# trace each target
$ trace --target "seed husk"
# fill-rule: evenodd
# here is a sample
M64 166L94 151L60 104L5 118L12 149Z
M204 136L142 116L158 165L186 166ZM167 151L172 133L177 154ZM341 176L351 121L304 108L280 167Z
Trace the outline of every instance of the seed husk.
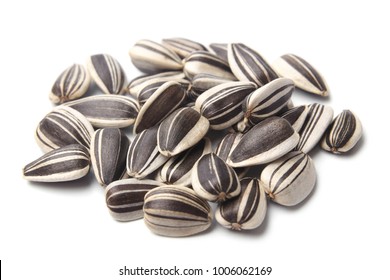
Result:
M363 132L361 122L357 116L352 111L348 110L343 110L333 121L325 133L321 143L321 147L325 150L331 152L335 154L340 154L345 153L349 151L357 144L361 137Z
M162 44L169 49L176 53L179 57L184 58L185 58L195 51L207 51L207 49L201 44L197 42L184 38L174 38L162 39Z
M146 225L153 233L164 236L175 237L182 237L197 234L206 230L210 227L212 220L212 215L210 206L207 201L199 197L192 189L182 186L162 186L153 189L146 194L143 210L144 210L144 220Z
M154 92L160 88L166 81L157 81L146 85L146 83L145 82L145 87L142 88L139 92L137 96L138 101L141 106L152 96ZM182 80L175 80L175 82L177 82L181 84L184 89L188 88L190 84L190 82L189 81L185 79L180 79ZM188 95L186 92L186 96Z
M305 60L297 55L291 54L285 54L277 59L272 65L276 72L282 77L291 78L294 82L296 87L304 91L318 95L323 96L328 96L329 92L328 87L324 79L316 69Z
M144 198L146 193L151 190L155 188L164 185L159 181L150 180L130 178L116 181L109 184L106 188L105 192L106 204L112 217L116 220L124 222L143 218L144 213L143 212Z
M215 76L210 74L201 73L194 76L191 81L191 90L190 95L192 100L196 100L198 96L207 90L218 85L229 82L232 82L232 80Z
M279 116L285 119L291 124L295 131L299 132L302 127L307 116L309 110L308 106L304 105L294 107L290 109Z
M251 230L260 226L265 219L267 208L267 198L264 190L260 185L259 179L254 178L245 178L240 180L241 188L241 192L239 196L224 202L219 205L218 206L215 213L215 217L217 222L226 228L239 231L242 230Z
M314 188L316 180L316 171L312 160L308 155L300 151L292 151L281 158L267 165L263 170L260 177L261 185L264 187L265 191L274 202L286 206L293 206L300 203L311 193Z
M97 54L89 57L87 61L87 68L90 73L92 78L101 90L106 94L122 94L125 88L126 80L126 76L120 64L115 58L110 55L106 54Z
M27 165L23 169L23 176L26 180L38 182L62 182L75 180L83 177L88 174L90 167L90 158L89 151L84 146L77 144L72 144L52 150Z
M49 95L49 99L55 104L59 104L82 97L87 91L89 87L91 79L90 75L82 65L78 64L74 64L62 72L56 80L52 87L51 91Z
M219 57L223 60L227 62L228 60L227 52L227 48L228 44L222 43L213 43L209 45L209 46L213 52L213 53Z

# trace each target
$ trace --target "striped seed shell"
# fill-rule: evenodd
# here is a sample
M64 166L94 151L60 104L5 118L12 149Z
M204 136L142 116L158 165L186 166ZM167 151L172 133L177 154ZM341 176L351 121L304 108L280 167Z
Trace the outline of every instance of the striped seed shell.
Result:
M180 83L171 81L172 82L167 82L160 86L158 90L153 93L141 108L139 112L136 120L134 124L134 133L139 133L146 129L154 126L159 124L163 120L172 112L183 104L186 100L186 91Z
M361 138L363 132L361 122L358 117L354 113L349 110L343 110L333 121L331 125L328 128L323 138L321 143L321 147L325 150L331 152L335 154L339 154L347 152L353 148Z
M158 148L161 154L168 157L176 155L190 148L200 141L206 134L209 128L209 121L193 108L185 107L175 111L171 114L159 125L157 139Z
M85 116L70 107L61 106L56 108L42 119L38 125L35 134L35 139L43 152L48 152L55 149L72 144L79 144L89 149L90 145L90 141L94 131L92 126Z
M252 49L245 45L241 43L232 43L228 44L227 51L229 65L232 71L237 78L241 81L248 81L253 82L260 87L264 85L277 78L279 78L277 74L263 57L258 53Z
M290 109L279 116L285 119L291 124L295 131L299 132L302 127L307 116L309 110L308 106L304 105L294 107Z
M45 154L39 158L28 164L23 169L23 176L25 180L40 182L61 182L75 180L83 177L88 174L90 167L90 160L89 151L84 146L77 144L70 145L55 149Z
M207 138L203 138L200 142L193 147L182 153L172 157L167 161L159 172L159 176L161 181L167 184L171 184L189 186L191 185L191 172L194 165L200 157L204 155L211 152L211 141Z
M87 67L90 73L92 78L101 90L106 94L122 94L125 88L126 82L126 76L121 66L117 60L113 57L107 54L97 54L89 57L87 61Z
M304 91L318 95L323 96L328 96L329 92L328 86L323 78L317 70L305 60L297 55L291 54L285 54L277 59L272 65L276 72L282 77L291 78L294 82L296 87Z
M224 83L231 82L232 80L227 79L216 76L209 74L202 73L194 76L191 81L191 88L190 95L191 99L195 101L200 94L213 87Z
M265 191L274 202L286 206L293 206L298 204L304 200L312 191L314 188L316 180L316 171L312 159L306 154L300 151L292 151L281 158L267 165L263 170L260 177L261 185L264 187Z
M144 210L144 220L147 227L155 234L172 237L182 237L197 234L206 230L210 227L212 220L211 208L207 201L199 197L192 189L182 186L162 186L153 189L146 194L143 210Z
M94 134L91 141L91 150L90 148L92 166L94 171L95 176L100 185L106 186L112 182L120 179L126 171L126 156L130 143L130 142L126 135L118 128L104 128L102 129L98 129Z
M212 202L222 202L231 198L239 195L241 190L239 179L235 171L213 152L202 156L197 162L193 168L191 177L192 179L192 186L195 192L201 197Z
M259 179L253 178L245 178L240 180L241 186L241 192L239 196L224 202L219 205L218 206L215 213L215 217L217 222L226 228L234 230L251 230L260 226L265 219L267 208L267 198L264 190L260 185Z
M166 47L158 43L148 40L140 40L129 50L129 54L133 65L141 71L148 74L155 74L164 71L174 71L181 70L183 66L181 59L178 55Z
M197 51L207 51L207 49L201 44L197 42L188 39L182 38L170 38L166 39L163 39L162 42L163 45L177 54L179 57L184 58L191 54L192 52Z
M195 108L200 111L202 115L208 119L210 123L210 127L215 130L222 130L231 126L239 121L243 118L244 114L242 110L242 104L247 96L256 89L254 84L250 82L229 82L214 87L201 94L197 99L195 103Z
M231 80L236 80L235 76L233 75L227 62L223 60L217 56L211 53L204 51L196 51L191 54L184 60L184 64L183 71L188 79L192 79L195 75L203 73L209 74L223 78Z
M127 156L127 172L130 177L142 178L150 174L156 170L164 164L168 159L168 158L161 154L158 149L157 144L157 138L158 126L156 126L151 128L143 130L142 132L136 135L131 144L128 151Z
M209 46L213 53L222 59L222 60L227 61L228 61L227 48L228 44L222 43L213 43L209 45Z
M158 81L147 84L147 86L145 82L145 87L142 88L137 95L137 98L140 105L142 105L152 96L154 92L160 88L166 81ZM190 86L190 82L189 81L185 79L180 79L182 80L175 80L175 82L177 82L181 84L184 89L188 88ZM186 95L188 95L187 92Z
M116 220L121 221L130 221L143 218L143 212L144 198L146 193L151 190L164 184L153 180L143 180L132 178L129 179L119 180L111 183L106 187L105 194L106 204L112 217Z
M78 64L74 64L62 72L56 80L52 87L51 91L49 95L49 99L56 104L60 104L72 100L79 98L85 94L88 89L90 84L91 78L88 72L82 65Z
M271 162L281 157L293 149L297 144L299 140L299 135L292 127L288 121L279 117L270 117L261 122L253 127L247 132L244 135L231 153L227 161L230 166L237 167L252 166Z
M309 109L307 116L303 125L299 133L300 135L300 139L298 144L295 149L306 153L310 152L312 148L314 148L320 140L328 127L331 123L333 118L333 109L329 106L316 103L308 105Z
M97 95L95 96L90 96L66 103L65 106L68 106L78 111L85 116L94 127L101 128L111 127L120 128L127 127L133 124L138 114L139 108L138 102L133 98L129 96L117 95Z

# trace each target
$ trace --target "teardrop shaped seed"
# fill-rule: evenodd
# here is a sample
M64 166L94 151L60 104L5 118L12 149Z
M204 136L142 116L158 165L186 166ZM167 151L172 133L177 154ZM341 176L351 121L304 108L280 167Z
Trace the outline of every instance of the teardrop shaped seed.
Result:
M138 101L140 105L142 105L152 96L154 92L160 88L166 81L156 81L158 82L154 82L147 85L145 82L145 87L142 88L139 92L137 96ZM190 84L190 82L189 81L185 79L182 79L174 81L180 83L183 88L184 89L188 88ZM186 95L187 97L187 92Z
M180 58L185 58L192 53L196 51L207 51L207 49L201 44L197 42L188 39L182 38L169 38L167 39L163 39L162 42L163 45L177 54Z
M178 154L193 146L201 140L206 134L209 128L209 121L198 112L192 108L186 107L175 111L164 120L159 126L157 140L159 152L168 157Z
M252 166L271 162L281 157L293 149L297 144L299 140L299 136L287 121L279 117L270 117L261 122L253 127L247 132L243 136L230 155L227 162L230 166L237 167Z
M158 126L156 126L151 128L143 130L142 132L136 135L131 144L128 151L127 158L127 172L130 177L142 178L150 174L156 170L164 164L168 159L168 158L161 154L158 149L157 144L157 136Z
M69 102L63 105L73 108L84 115L93 126L99 128L112 127L121 128L130 126L135 122L139 109L138 102L133 98L129 96L115 95L96 95Z
M291 109L280 115L280 117L284 118L285 119L291 124L295 131L299 132L303 125L308 113L309 109L309 107L305 105L301 105L301 106L294 107Z
M276 72L282 77L291 78L294 82L296 87L304 91L318 95L323 96L328 96L329 92L328 86L323 78L317 70L305 60L297 55L291 54L285 54L276 60L272 65Z
M194 76L191 81L192 86L191 87L191 92L190 94L192 98L191 99L195 101L200 94L213 87L224 83L231 82L233 81L228 79L216 76L209 74L202 73Z
M64 70L57 79L52 87L51 91L49 95L49 99L54 103L59 104L72 100L79 98L85 94L89 87L91 79L89 74L83 66L79 64L74 64L65 70Z
M74 180L81 178L88 174L90 167L90 161L89 152L83 145L73 144L59 148L58 148L47 153L30 163L23 168L23 176L26 180L38 182L62 182Z
M100 185L106 186L112 182L118 180L122 177L122 174L126 172L126 154L129 148L130 142L126 135L118 128L104 128L102 129L96 130L92 138L91 145L91 161L95 176Z
M267 198L264 190L260 185L259 179L254 178L245 178L240 180L241 188L241 192L239 196L219 204L216 210L215 217L217 222L226 228L233 230L251 230L260 226L265 219L267 208Z
M292 151L281 158L271 163L265 167L261 173L260 181L266 192L273 201L279 204L287 206L293 206L298 204L304 200L312 191L315 185L316 179L316 171L312 160L308 155L300 151Z
M106 204L112 217L116 220L121 221L130 221L143 218L144 213L143 212L144 198L147 192L155 188L163 185L163 183L152 180L143 180L132 178L128 179L120 180L111 183L108 185L105 192Z
M232 43L228 44L227 51L229 65L232 71L237 78L241 81L248 81L253 82L260 87L264 85L277 78L279 78L277 74L263 57L258 53L252 49L245 45L241 43Z
M140 40L130 49L129 54L133 64L137 68L141 71L148 74L153 74L164 71L174 71L181 70L183 67L180 57L169 49L162 45L158 43L148 40Z
M193 168L191 178L192 176L192 186L195 192L201 197L212 202L221 202L239 195L241 190L239 179L233 168L228 165L214 153L208 153L210 154L203 155L197 162Z
M299 150L305 153L310 152L312 148L314 148L320 140L328 127L332 121L333 117L333 109L329 106L316 103L308 105L309 109L307 116L303 125L299 133L300 134L300 138L299 142L294 150Z
M106 94L122 94L125 87L126 81L126 77L124 72L121 66L117 60L113 57L107 54L97 54L89 57L87 61L87 67L90 73L92 78L101 90Z
M172 157L167 161L159 172L160 180L165 183L178 185L189 186L191 185L191 172L194 165L199 158L204 155L211 152L211 141L207 138L203 138L200 142L193 147L182 153Z
M43 152L48 152L52 150L72 144L79 144L89 149L91 137L95 131L89 121L79 112L69 107L61 106L56 108L42 119L38 125L35 135L36 140Z
M339 154L347 152L353 148L361 138L363 132L361 122L358 117L354 113L349 110L343 110L333 121L331 125L328 128L323 138L321 143L321 147L325 150L331 152L335 154Z
M222 43L213 43L209 45L209 46L214 53L216 55L222 59L223 60L227 62L228 61L227 48L228 44Z
M205 231L210 227L212 220L212 215L210 206L207 201L197 196L195 192L189 188L181 186L162 186L153 189L146 194L143 210L144 210L144 220L147 227L156 234L165 236L176 237L190 236Z

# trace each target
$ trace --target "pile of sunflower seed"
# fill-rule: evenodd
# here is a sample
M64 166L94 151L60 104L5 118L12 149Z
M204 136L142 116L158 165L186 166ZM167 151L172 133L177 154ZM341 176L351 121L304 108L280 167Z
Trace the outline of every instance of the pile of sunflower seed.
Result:
M119 221L129 221L143 218L148 228L156 234L167 236L189 236L206 230L211 226L213 217L221 226L234 230L251 230L260 226L265 217L269 201L286 206L296 206L308 197L316 184L316 171L309 152L316 146L335 154L342 154L351 150L362 136L362 126L357 116L351 110L344 110L334 118L332 107L318 103L294 106L291 97L296 89L309 94L327 96L329 91L324 79L314 67L301 57L293 54L284 54L270 65L257 51L242 43L212 44L208 46L183 38L170 38L159 43L148 40L139 40L129 51L132 64L145 74L128 81L120 63L109 54L96 54L88 58L86 66L75 64L63 71L53 85L49 97L57 106L42 119L36 129L35 139L45 154L24 167L23 175L26 180L44 182L59 182L75 180L87 175L92 169L98 183L105 188L106 205L113 218ZM83 97L93 83L104 93ZM247 176L254 167L259 169L257 176ZM215 203L214 212L210 203ZM220 131L218 138L215 131Z

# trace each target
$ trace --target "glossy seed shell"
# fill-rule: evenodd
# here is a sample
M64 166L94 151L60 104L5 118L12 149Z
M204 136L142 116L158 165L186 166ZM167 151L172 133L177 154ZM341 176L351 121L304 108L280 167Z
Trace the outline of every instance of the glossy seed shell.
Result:
M138 92L137 97L138 101L141 106L152 96L154 92L158 90L166 81L156 81L148 84L146 82L144 87ZM190 83L188 80L184 79L178 80L180 79L174 81L177 82L181 84L181 86L185 89L189 87ZM187 97L187 92L186 95Z
M285 119L291 124L295 131L299 132L303 125L307 116L309 109L309 107L305 105L301 105L301 106L294 107L290 109L279 116Z
M227 62L228 60L227 52L227 48L228 44L222 43L213 43L209 45L209 46L213 53L219 57L223 60Z
M192 97L191 99L195 101L198 96L207 90L213 87L224 83L231 82L232 80L227 79L219 77L209 74L202 73L194 76L191 81L191 93L190 93Z
M176 38L171 38L163 39L162 42L163 45L174 52L179 56L182 58L186 58L188 56L193 52L198 51L206 51L207 49L203 45L199 43L185 38L181 38L175 37Z

